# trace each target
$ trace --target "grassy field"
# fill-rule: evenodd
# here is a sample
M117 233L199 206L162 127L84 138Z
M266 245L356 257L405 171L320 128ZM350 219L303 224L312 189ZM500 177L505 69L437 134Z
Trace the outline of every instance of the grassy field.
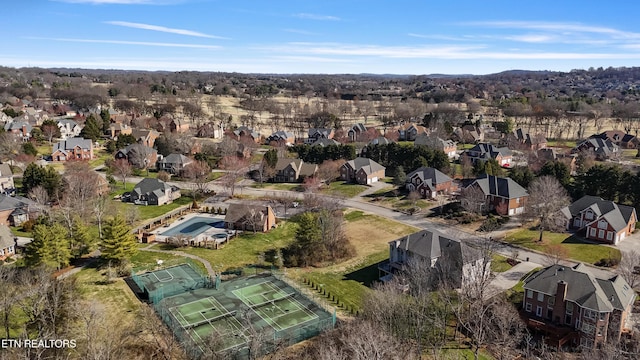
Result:
M494 254L492 257L491 266L491 271L495 273L504 272L512 268L512 267L507 261L508 258L504 256L498 254Z
M232 240L222 248L217 250L202 248L191 248L179 249L180 251L199 256L209 261L214 269L221 270L241 268L258 262L258 256L262 253L272 250L285 247L293 241L296 224L289 222L281 222L278 227L267 233L256 233L246 232Z
M250 186L254 188L259 188L267 190L293 191L297 191L300 192L304 191L302 185L297 183L267 183L259 184L257 183Z
M507 242L538 251L547 253L551 251L556 251L552 248L556 247L566 254L567 258L591 264L593 264L604 258L620 259L621 255L619 250L614 248L608 247L603 245L586 243L575 237L564 233L560 233L544 232L543 238L543 242L538 242L539 234L536 230L522 229L507 234L505 238Z
M342 181L334 181L327 187L323 187L321 190L322 193L341 197L350 198L355 196L367 189L367 186L363 185L349 183Z
M167 204L160 206L152 206L136 205L132 203L125 203L118 200L113 200L113 201L120 214L126 214L128 207L135 207L139 211L140 221L151 219L162 215L175 209L181 206L191 204L193 200L189 197L183 196L173 201L171 204Z
M547 146L552 147L556 147L573 148L577 146L576 141L570 140L548 140L547 142Z

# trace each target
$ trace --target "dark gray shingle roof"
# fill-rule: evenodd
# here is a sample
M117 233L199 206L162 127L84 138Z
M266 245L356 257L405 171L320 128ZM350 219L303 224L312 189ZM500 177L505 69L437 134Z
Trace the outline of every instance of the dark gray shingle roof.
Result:
M491 195L511 199L528 196L528 191L508 177L504 178L486 174L475 180L473 184L477 184L486 196Z

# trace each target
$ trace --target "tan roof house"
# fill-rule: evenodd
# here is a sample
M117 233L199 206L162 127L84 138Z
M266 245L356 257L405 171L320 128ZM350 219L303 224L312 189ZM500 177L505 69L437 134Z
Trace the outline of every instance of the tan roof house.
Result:
M274 182L296 182L304 180L305 178L314 176L318 170L318 166L316 164L306 163L301 159L279 158L276 164L275 169L276 173L273 179Z
M349 161L342 165L340 169L340 178L345 181L350 182L354 182L360 184L371 184L385 177L385 167L370 159L361 157L357 158Z
M266 232L275 227L276 225L276 218L273 209L269 206L232 203L229 206L224 220L226 228L237 230L244 230Z

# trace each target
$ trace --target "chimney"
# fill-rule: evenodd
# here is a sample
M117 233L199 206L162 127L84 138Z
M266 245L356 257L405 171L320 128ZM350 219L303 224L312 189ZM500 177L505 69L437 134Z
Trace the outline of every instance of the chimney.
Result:
M555 296L555 300L553 308L553 317L552 321L556 323L561 323L564 321L565 307L565 303L567 292L568 284L564 280L560 280L557 284L557 290Z

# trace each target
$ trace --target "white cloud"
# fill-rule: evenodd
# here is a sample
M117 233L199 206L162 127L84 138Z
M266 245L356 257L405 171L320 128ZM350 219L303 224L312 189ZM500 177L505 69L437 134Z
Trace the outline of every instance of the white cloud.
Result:
M303 19L317 20L324 21L339 21L342 20L338 17L334 16L324 15L305 13L299 13L292 16Z
M154 46L157 47L175 47L186 48L209 49L221 49L220 46L211 45L195 44L173 43L149 42L136 41L114 40L85 39L63 38L43 38L29 37L30 39L47 40L65 42L91 43L106 44L129 45Z
M529 34L527 35L518 35L506 36L505 39L513 41L529 43L539 43L552 42L558 39L553 36L541 34Z
M291 33L293 33L305 35L312 35L314 36L319 34L312 32L304 30L287 28L289 29L283 29L283 31Z
M456 41L466 41L470 39L467 37L460 37L445 35L433 34L435 35L429 35L414 33L408 33L407 35L411 37L429 39L439 40Z
M607 27L586 25L579 23L542 22L528 21L488 21L484 22L476 22L462 23L465 25L471 25L498 28L523 29L573 33L582 33L605 34L615 38L640 38L640 33L627 32L612 28Z
M155 31L183 35L188 36L208 38L217 39L229 39L224 37L206 34L199 32L184 29L170 28L162 26L153 25L140 23L136 23L123 21L107 21L103 23L112 25L132 28Z

